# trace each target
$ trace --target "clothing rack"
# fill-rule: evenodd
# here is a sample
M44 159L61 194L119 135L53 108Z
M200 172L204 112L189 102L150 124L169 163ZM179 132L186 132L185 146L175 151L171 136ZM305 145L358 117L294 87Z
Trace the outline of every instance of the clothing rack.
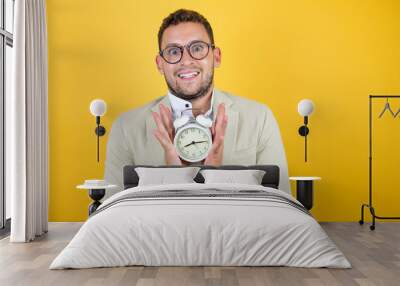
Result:
M364 224L364 209L365 207L369 208L372 218L372 225L370 226L370 230L375 230L375 219L390 220L395 220L400 219L400 217L390 217L378 216L373 206L372 193L372 126L373 128L372 121L372 105L373 99L384 99L388 100L390 98L400 98L400 95L369 95L369 204L362 204L361 209L361 218L359 222L360 226Z

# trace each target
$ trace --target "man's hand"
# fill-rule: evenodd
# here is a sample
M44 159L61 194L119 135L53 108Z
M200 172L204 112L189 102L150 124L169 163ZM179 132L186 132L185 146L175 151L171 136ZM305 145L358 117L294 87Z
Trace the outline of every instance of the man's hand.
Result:
M225 104L219 104L216 119L213 123L211 129L213 140L212 148L209 153L204 162L204 166L205 165L221 166L223 160L224 138L228 120L227 116L225 113Z
M158 128L153 133L164 149L165 161L167 165L182 165L182 162L177 153L175 147L173 143L175 134L172 119L172 112L167 107L160 103L160 115L156 112L152 112L153 118Z
M165 161L167 165L179 165L186 164L180 158L177 153L173 143L175 134L172 119L172 112L167 107L160 103L160 115L156 112L152 112L153 118L158 128L153 133L163 148L165 153ZM225 115L225 108L224 104L219 104L217 112L216 119L213 123L211 130L213 141L211 149L208 155L204 161L205 165L221 166L223 158L224 140L225 132L227 125L227 115Z

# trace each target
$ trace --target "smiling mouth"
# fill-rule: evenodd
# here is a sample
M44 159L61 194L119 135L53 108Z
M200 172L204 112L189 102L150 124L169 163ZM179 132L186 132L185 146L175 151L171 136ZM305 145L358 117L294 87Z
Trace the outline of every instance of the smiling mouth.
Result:
M194 72L181 73L177 74L177 77L183 80L190 80L195 78L201 73L197 71L196 71Z

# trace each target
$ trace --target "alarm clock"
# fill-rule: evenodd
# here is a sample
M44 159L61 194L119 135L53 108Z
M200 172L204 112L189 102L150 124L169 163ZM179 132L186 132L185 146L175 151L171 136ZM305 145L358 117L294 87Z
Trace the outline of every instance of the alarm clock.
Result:
M179 157L188 162L199 162L206 158L212 146L212 138L210 128L212 125L212 120L204 115L200 114L195 118L184 115L176 119L173 124L175 129L174 145L179 156Z

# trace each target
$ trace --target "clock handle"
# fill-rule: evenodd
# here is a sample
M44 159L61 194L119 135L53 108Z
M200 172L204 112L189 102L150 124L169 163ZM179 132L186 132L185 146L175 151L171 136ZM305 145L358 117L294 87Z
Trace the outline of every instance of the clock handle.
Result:
M189 120L189 116L185 115L184 115L180 117L178 117L178 118L174 120L173 124L175 129L176 130L181 127L185 125Z
M196 117L196 121L201 125L207 128L210 128L212 125L212 121L211 119L207 117L202 114L201 114Z

